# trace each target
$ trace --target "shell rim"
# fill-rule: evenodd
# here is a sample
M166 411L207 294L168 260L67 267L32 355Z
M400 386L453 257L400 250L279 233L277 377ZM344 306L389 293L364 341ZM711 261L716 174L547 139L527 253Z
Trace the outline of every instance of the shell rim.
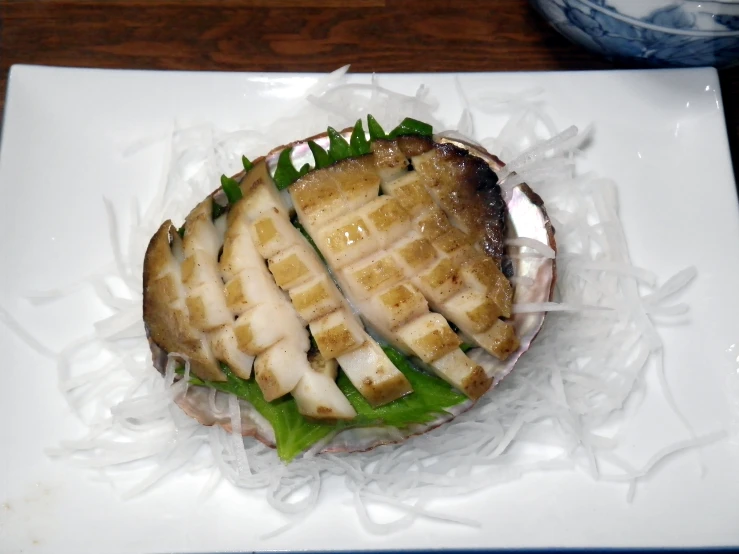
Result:
M404 435L400 438L388 439L378 436L389 427L377 427L361 428L365 432L377 431L378 437L369 444L353 448L330 447L337 437L354 429L341 430L325 438L318 453L342 453L365 452L381 446L399 444L415 436L422 435L451 421L459 415L474 407L477 401L468 400L446 411L444 415L427 424L417 425L420 429L397 429ZM433 135L434 142L452 144L485 161L496 173L507 165L495 155L488 152L481 146L462 140L441 135ZM206 426L220 425L228 434L232 432L231 422L229 418L224 419L200 410L190 403L186 392L173 400L185 414ZM542 217L549 246L556 251L555 231L541 197L524 182L515 186L538 211ZM496 377L490 388L483 396L488 395L513 369L523 355L528 351L541 330L547 313L541 312L537 325L526 345L513 353L509 359L508 370ZM246 422L252 425L244 425L244 414L242 413L242 436L254 438L266 446L275 449L276 445L272 439L259 431L259 423L247 417ZM327 137L328 133L324 132L274 148L268 153L253 160L254 165L263 161L268 161L286 149L315 140ZM163 375L169 355L150 338L148 326L146 326L147 341L150 347L154 367ZM556 259L552 259L547 300L552 300L557 280ZM215 200L225 198L222 188L220 186L209 195ZM237 181L245 175L245 169L231 176ZM350 127L339 132L342 136L350 134L354 130ZM509 216L508 204L506 200L506 215ZM249 403L245 400L240 398L238 402Z

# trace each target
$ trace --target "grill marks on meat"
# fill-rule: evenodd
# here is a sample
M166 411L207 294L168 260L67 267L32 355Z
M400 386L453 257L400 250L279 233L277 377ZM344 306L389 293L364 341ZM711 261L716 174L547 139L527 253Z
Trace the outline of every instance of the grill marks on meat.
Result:
M426 138L430 147L424 151L416 144L410 149L407 144L399 143L401 150L411 158L414 169L424 177L428 191L455 226L476 239L484 252L497 261L499 266L505 252L504 240L506 207L498 183L497 176L485 161L450 143L436 144ZM425 139L416 138L417 143Z
M286 274L293 275L302 267L304 273L321 273L325 271L303 238L289 221L289 215L267 171L266 163L262 162L244 177L240 186L248 193L230 209L227 236L230 241L221 259L222 272L233 277L226 283L226 290L233 289L233 309L237 312L242 348L258 352L254 367L256 380L268 402L290 392L295 399L299 410L305 416L320 419L352 419L356 413L331 376L309 360L310 343L304 320L281 289L285 284ZM309 253L301 258L303 266L296 265L294 254L298 250Z
M308 325L323 359L337 361L346 375L372 406L380 406L412 391L410 384L400 371L393 365L376 342L370 338L340 292L313 248L290 222L284 206L272 207L265 205L253 222L252 237L257 248L268 263L269 270L278 286L288 294L293 307L301 318L303 326ZM320 391L315 394L321 396L330 388L336 387L335 383L325 375L318 376L310 374L311 390ZM326 407L315 402L313 417L327 416ZM303 400L303 389L309 387L306 381L299 386L298 394L292 392L300 404ZM281 318L273 316L271 320L262 323L266 326L281 326ZM262 184L275 194L275 200L279 200L273 184Z
M444 298L430 298L432 308L454 322L468 339L500 359L504 359L519 346L513 327L499 318L510 318L513 299L513 288L501 269L505 251L504 242L506 209L495 174L487 163L451 143L437 144L429 140L430 147L424 151L416 147L411 158L418 189L415 198L424 198L417 202L407 202L420 214L415 218L422 230L432 241L438 253L449 261L448 272L461 279L462 284L455 293ZM390 194L403 195L404 187L398 187L399 179L383 186ZM422 196L425 190L432 202Z
M175 252L181 253L183 249L181 239L171 221L162 224L151 240L145 256L144 267L144 289L143 314L150 339L167 353L178 353L189 358L192 372L204 379L215 381L225 381L226 377L221 370L210 348L205 334L197 330L190 322L188 309L186 303L186 294L181 275L181 260L175 256Z
M166 352L177 352L189 357L193 374L207 380L226 380L218 362L224 362L242 379L255 378L267 401L292 393L303 416L319 419L352 419L356 413L335 383L337 364L372 406L379 406L412 392L409 382L392 363L355 314L356 309L371 328L406 353L418 357L438 375L473 399L482 396L493 380L459 348L463 338L502 359L519 346L512 326L501 319L510 317L513 289L500 269L504 253L505 208L495 174L484 161L451 144L439 144L420 136L373 142L373 153L306 174L288 189L300 221L313 238L332 271L331 275L312 247L290 222L290 215L262 159L240 182L244 196L216 221L212 221L213 197L206 198L186 217L184 241L168 220L151 239L144 265L144 319L152 342ZM307 327L319 351L311 350Z
M446 320L453 320L467 338L502 359L519 346L512 326L498 319L510 316L513 290L499 268L499 259L488 254L502 249L505 212L498 209L501 202L483 206L480 190L493 198L498 180L485 162L454 146L416 137L405 137L397 140L373 142L373 154L341 162L303 177L289 188L298 217L313 237L343 289L368 324L403 351L421 359L441 377L472 398L477 398L489 388L492 379L459 348L461 340Z
M367 335L311 246L290 222L289 215L263 161L243 178L241 186L246 195L228 210L227 220L211 221L213 198L204 199L186 219L183 242L168 222L152 240L145 259L145 318L152 341L167 352L181 352L191 358L193 373L206 380L226 380L218 362L224 362L239 376L247 380L253 374L267 402L291 393L304 416L323 420L352 419L357 413L335 383L336 361L372 405L376 407L410 392L412 387L377 344ZM319 345L320 353L311 352L307 324ZM174 252L182 252L180 264Z
M205 334L214 357L227 364L235 373L244 378L250 378L254 356L244 352L239 347L234 327L234 318L227 304L227 300L219 273L218 258L224 239L222 230L226 215L216 223L212 222L213 204L213 197L208 197L195 208L185 220L183 245L184 257L181 267L181 275L186 295L186 304L191 324Z
M476 344L500 359L504 359L519 346L513 326L499 319L511 317L513 287L499 268L504 254L505 207L495 175L487 163L452 144L438 144L428 139L413 137L412 141L385 142L380 145L387 160L393 148L410 157L412 172L400 172L402 162L394 170L386 169L382 187L384 192L397 200L415 223L415 229L404 238L398 252L405 262L406 271L421 271L411 278L427 299L431 308L458 326L467 340Z

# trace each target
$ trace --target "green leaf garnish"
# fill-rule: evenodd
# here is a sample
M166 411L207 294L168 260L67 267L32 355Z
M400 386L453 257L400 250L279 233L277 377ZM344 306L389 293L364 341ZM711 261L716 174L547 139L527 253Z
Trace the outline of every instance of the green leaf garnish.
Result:
M352 156L359 156L369 154L371 150L370 145L366 138L361 119L359 119L355 124L350 139L350 145Z
M224 192L228 200L229 204L234 204L243 197L242 191L238 182L232 178L222 175L221 178L221 185Z
M211 200L211 209L210 218L214 221L220 217L227 209L214 200Z
M245 172L248 172L253 168L253 164L246 156L242 155L242 162Z
M370 141L374 141L380 139L385 139L386 135L384 131L380 125L374 117L370 113L367 117L368 129L370 136Z
M349 144L333 127L328 127L327 132L329 139L329 150L328 152L333 161L339 161L351 157L352 155L351 149Z
M463 343L460 345L460 349L465 353L475 347L475 345L467 343Z
M282 151L279 156L274 176L274 180L279 190L282 190L288 187L294 182L302 176L294 167L291 159L292 147L290 147Z
M279 156L274 176L274 180L279 191L287 188L298 179L314 169L321 169L329 166L338 161L371 153L371 141L408 135L432 136L432 126L423 122L410 118L406 118L390 134L386 134L378 122L372 115L367 115L367 122L370 140L366 138L361 119L356 122L348 142L343 136L332 127L328 127L329 149L325 150L313 141L306 141L313 155L315 163L313 167L308 164L303 165L298 171L294 166L291 159L292 147L282 151ZM246 171L250 170L254 165L243 155L242 162Z
M346 422L325 423L307 420L299 414L295 400L289 395L271 402L265 400L255 379L243 380L231 372L227 366L221 365L227 378L226 382L205 381L191 376L189 381L192 385L209 387L224 392L231 393L249 402L273 427L277 443L277 453L281 460L288 462L313 445L333 433L346 428L375 426L381 424L402 428L412 424L430 423L449 408L465 401L466 397L453 389L445 382L418 370L397 350L391 347L382 347L389 358L406 377L413 387L414 392L379 408L371 407L342 371L336 383L358 413L356 419ZM176 371L182 376L184 370L180 368Z
M185 234L185 226L183 226L179 228L177 232L181 238L184 238Z
M430 137L433 133L433 129L431 125L411 118L405 118L399 125L388 134L388 138L396 138L402 136L413 135L417 135Z
M323 148L313 141L308 141L308 145L314 157L315 165L315 169L321 169L329 166L333 164L333 161L330 156Z
M273 427L276 439L278 456L285 462L289 462L309 447L338 429L336 424L314 422L307 420L298 412L297 405L293 398L289 395L270 402L266 401L255 379L244 380L233 374L227 366L220 364L227 378L227 382L204 381L194 377L190 377L190 383L194 385L206 386L224 392L233 394L248 401Z
M358 413L354 421L356 426L367 426L380 422L385 425L402 428L412 424L430 423L448 409L465 401L466 397L455 390L448 384L440 379L418 370L401 352L390 346L384 346L383 349L395 366L406 376L413 388L413 393L378 408L372 408L352 384L342 371L336 383Z

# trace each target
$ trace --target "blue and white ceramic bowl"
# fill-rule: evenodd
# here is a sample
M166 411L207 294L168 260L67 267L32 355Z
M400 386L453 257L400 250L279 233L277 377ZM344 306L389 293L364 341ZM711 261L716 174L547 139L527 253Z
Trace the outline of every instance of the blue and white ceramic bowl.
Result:
M636 58L657 66L707 66L724 67L739 63L739 0L530 0L533 4L561 34L590 49L612 58Z

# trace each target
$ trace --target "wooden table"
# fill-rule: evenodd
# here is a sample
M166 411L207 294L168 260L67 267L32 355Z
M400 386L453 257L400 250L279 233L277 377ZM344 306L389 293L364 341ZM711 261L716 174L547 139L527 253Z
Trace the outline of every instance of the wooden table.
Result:
M4 100L8 68L15 63L89 67L241 71L329 71L348 63L358 72L560 70L612 68L616 66L568 42L551 29L530 7L526 0L83 0L0 0L0 108ZM735 171L739 175L739 68L721 71L720 75Z

